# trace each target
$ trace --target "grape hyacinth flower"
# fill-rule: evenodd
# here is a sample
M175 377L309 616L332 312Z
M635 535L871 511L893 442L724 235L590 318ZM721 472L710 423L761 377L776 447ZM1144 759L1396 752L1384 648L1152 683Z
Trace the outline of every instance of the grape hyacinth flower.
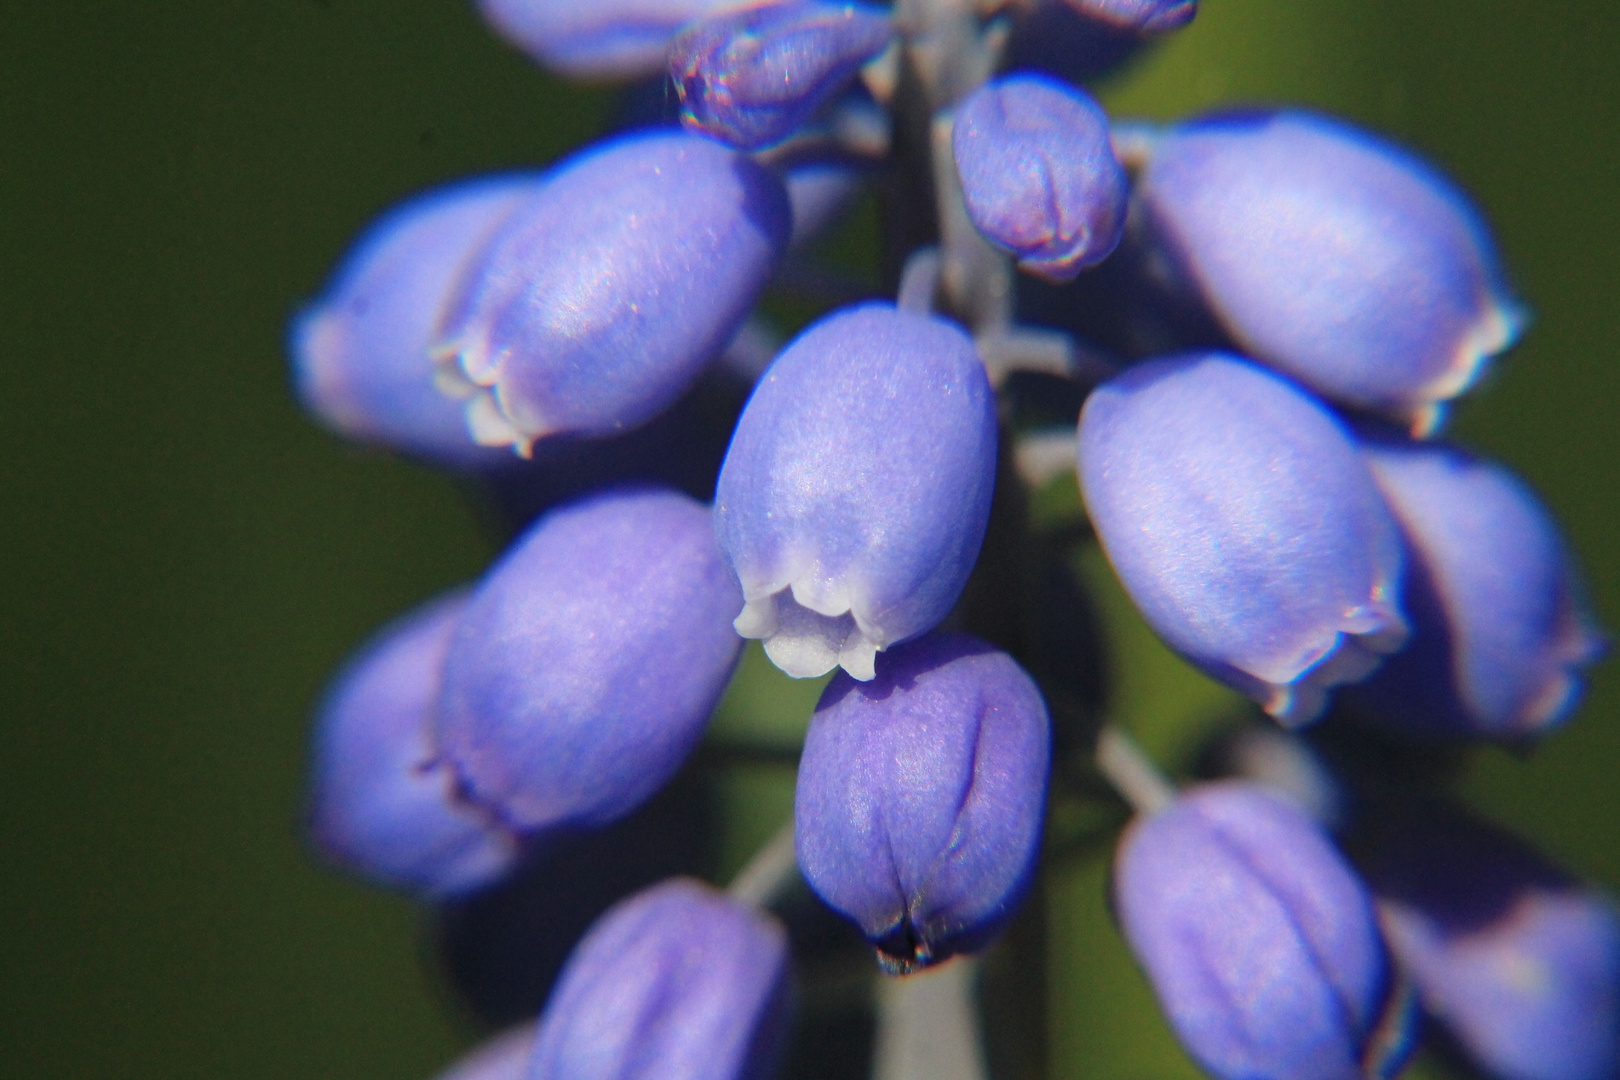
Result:
M1086 17L1122 29L1145 35L1159 35L1178 29L1193 19L1197 10L1197 0L1061 0L1068 6Z
M682 494L658 489L626 489L597 494L554 510L539 520L481 583L469 602L445 658L438 719L439 746L469 797L520 831L599 826L621 817L658 790L693 749L732 672L742 644L729 623L740 599L716 548L710 511Z
M1244 351L1337 402L1394 416L1422 435L1438 426L1446 401L1475 384L1489 359L1515 341L1524 318L1506 291L1488 230L1464 195L1426 164L1388 143L1337 121L1298 111L1217 115L1175 126L1155 141L1137 193L1152 234Z
M432 602L381 631L336 679L319 712L314 742L308 829L312 842L326 859L377 883L437 899L478 888L507 873L520 851L515 836L489 814L457 797L453 774L437 760L432 734L443 657L468 598L462 592Z
M715 15L691 25L671 44L669 66L672 82L683 107L681 123L738 147L754 150L784 139L852 81L861 66L885 50L894 35L888 11L860 3L828 3L821 0L784 0Z
M856 679L872 679L876 652L929 630L943 618L960 593L983 538L994 480L996 435L993 394L971 340L951 323L884 304L869 304L837 312L804 331L773 363L744 409L718 480L715 522L722 552L740 583L745 603L735 621L738 634L761 640L776 666L796 677L818 676L839 666Z
M1398 531L1348 431L1322 406L1274 374L1229 355L1210 353L1159 359L1138 365L1099 387L1086 402L1079 426L1079 473L1086 505L1104 549L1126 589L1156 632L1200 668L1256 698L1273 716L1294 727L1318 716L1329 687L1366 676L1408 633L1397 602L1402 570Z
M371 226L350 252L321 297L296 318L288 341L297 393L306 408L339 434L364 442L376 443L452 467L489 467L511 458L476 443L469 434L462 406L438 391L429 350L466 266L498 226L544 182L541 174L516 174L456 184L407 201Z
M1390 947L1416 987L1421 1003L1479 1065L1501 1080L1609 1080L1620 1067L1620 917L1611 901L1552 865L1520 841L1447 805L1416 802L1387 810L1373 825L1362 862L1376 899Z
M830 905L857 922L889 969L903 972L944 960L956 952L981 948L1011 916L1030 879L1040 836L1051 739L1045 704L1033 681L1010 657L969 636L935 633L892 649L880 659L876 678L864 684L840 673L824 691L806 737L795 802L798 859L807 881Z
M576 947L540 1020L529 1080L765 1080L778 1055L788 980L787 936L774 919L696 881L678 877L627 898L603 915Z
M575 78L622 79L654 74L663 69L671 41L685 24L708 13L735 5L739 0L592 0L591 4L570 0L475 0L484 19L504 37L555 72Z
M1504 469L1447 446L1374 442L1364 449L1374 475L1405 534L1409 553L1405 607L1415 628L1412 643L1351 694L1368 720L1410 735L1513 738L1540 734L1568 718L1584 687L1583 669L1603 654L1606 641L1589 614L1572 559L1553 520L1526 486Z
M435 350L447 378L471 395L467 418L478 441L528 451L535 440L552 434L607 435L641 424L670 404L732 338L764 284L791 231L791 211L779 178L710 139L685 133L652 131L612 139L559 168L540 192L516 210L472 269Z
M990 241L1013 253L1022 269L1051 281L1065 281L1109 256L1120 241L1126 217L1126 176L1110 145L1106 114L1087 94L1042 76L1018 75L986 83L958 107L953 124L952 147L968 213L975 227Z
M1405 1016L1393 998L1391 972L1368 893L1322 831L1293 804L1253 784L1226 782L1190 789L1161 810L1133 822L1121 842L1115 865L1114 904L1126 939L1145 970L1181 1043L1204 1068L1222 1080L1364 1080L1392 1075L1399 1065Z

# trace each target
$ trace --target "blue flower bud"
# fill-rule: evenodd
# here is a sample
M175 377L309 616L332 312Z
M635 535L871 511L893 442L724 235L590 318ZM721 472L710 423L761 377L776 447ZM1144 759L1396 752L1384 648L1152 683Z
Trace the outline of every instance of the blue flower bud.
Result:
M754 149L782 140L852 81L861 66L885 50L894 34L887 11L860 3L826 3L815 0L787 0L715 15L696 23L678 36L670 48L669 71L683 106L682 123L739 147Z
M1062 0L1070 7L1087 17L1117 28L1128 30L1145 35L1163 34L1179 28L1193 19L1197 10L1197 0Z
M507 1030L484 1041L437 1076L434 1080L527 1080L536 1036L536 1024L529 1023Z
M484 19L504 37L555 72L574 78L629 78L656 74L664 69L670 42L684 25L711 12L735 5L735 0L590 0L475 0Z
M1066 281L1108 256L1120 242L1126 214L1126 176L1110 145L1106 114L1086 93L1035 74L1000 79L980 87L957 109L952 134L954 156L969 217L982 235L1011 252L1025 270L1051 281Z
M487 575L470 601L445 658L438 727L440 746L469 796L520 830L599 826L622 816L663 786L695 745L735 666L741 643L729 624L740 598L715 545L710 510L685 496L661 489L604 492L552 511L536 523Z
M1462 193L1430 167L1400 149L1341 123L1311 114L1286 112L1211 117L1171 129L1156 146L1140 185L1143 209L1165 248L1244 351L1335 400L1399 417L1424 434L1438 425L1445 401L1472 386L1489 358L1515 341L1523 318L1506 293L1486 226Z
M1404 1010L1391 1009L1389 966L1369 896L1326 836L1294 805L1251 784L1226 782L1194 788L1154 815L1135 821L1123 838L1115 866L1114 903L1126 939L1147 974L1173 1029L1190 1054L1210 1073L1225 1080L1362 1080L1391 1072L1386 1022L1404 1023Z
M730 339L758 295L789 236L791 213L779 178L714 141L681 132L647 131L611 140L561 166L544 188L509 217L472 271L435 351L446 372L473 393L467 418L478 441L529 450L534 440L554 433L604 436L643 423L671 403Z
M743 637L764 639L766 652L778 667L794 677L817 676L840 665L856 679L872 679L875 652L925 632L943 619L960 593L984 536L994 479L997 434L993 394L971 341L959 328L939 319L875 303L839 311L811 326L778 357L756 388L740 419L717 484L716 523L721 548L740 582L746 602L735 623Z
M1519 738L1544 731L1569 717L1585 688L1583 669L1603 653L1606 641L1588 612L1572 560L1553 519L1528 488L1506 470L1446 446L1372 444L1366 450L1369 465L1406 537L1409 555L1403 606L1414 624L1412 643L1354 692L1353 699L1369 719L1408 734Z
M1307 723L1321 711L1328 687L1363 677L1406 639L1406 626L1396 603L1402 570L1398 531L1350 435L1331 413L1284 379L1234 357L1209 352L1162 359L1138 365L1093 391L1083 410L1079 430L1080 479L1088 511L1109 559L1143 616L1170 645L1204 670L1256 698L1271 714L1291 726Z
M1421 803L1392 812L1378 822L1363 864L1376 897L1389 947L1416 988L1420 1001L1479 1065L1501 1080L1610 1080L1620 1069L1620 919L1610 901L1555 867L1519 841L1450 807Z
M506 874L519 852L514 837L485 813L457 798L453 775L437 761L432 737L434 709L446 647L467 601L463 593L431 603L384 630L362 650L335 682L319 712L314 738L308 830L314 844L331 862L377 883L437 898L473 889Z
M1046 706L1033 681L1011 657L965 635L931 634L885 653L874 680L862 684L841 673L826 688L810 723L800 764L795 807L797 853L806 880L827 903L856 921L891 970L907 971L983 945L1009 919L1027 886L1038 851L1050 755L1050 731Z
M429 348L468 264L503 219L542 183L538 175L515 175L462 183L409 200L376 222L352 249L321 298L299 315L291 329L289 344L297 392L305 407L336 432L361 441L378 443L445 464L465 466L501 465L510 457L475 443L468 431L463 407L438 391Z
M620 902L595 924L575 949L542 1016L529 1080L764 1080L774 1064L782 1032L789 974L787 936L774 919L692 879L672 879Z

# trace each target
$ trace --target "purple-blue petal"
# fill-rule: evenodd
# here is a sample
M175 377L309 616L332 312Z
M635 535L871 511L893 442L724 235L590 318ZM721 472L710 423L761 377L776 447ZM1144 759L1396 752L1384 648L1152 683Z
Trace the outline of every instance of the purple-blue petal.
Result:
M1366 717L1384 726L1415 735L1514 738L1543 732L1567 719L1579 701L1585 682L1584 668L1604 653L1605 639L1588 611L1572 558L1551 515L1528 488L1505 469L1448 446L1373 442L1366 447L1367 460L1408 541L1407 582L1403 604L1415 629L1412 643L1351 695Z
M1407 637L1398 602L1402 563L1398 531L1348 430L1319 403L1279 376L1234 357L1210 352L1147 361L1100 386L1086 401L1079 428L1080 481L1089 514L1111 563L1146 620L1170 645L1206 671L1254 697L1290 726L1306 723L1320 713L1328 687L1364 677Z
M806 880L830 905L856 921L891 966L902 970L943 960L958 950L979 947L1012 915L1027 885L1038 850L1050 754L1050 730L1045 703L1031 678L1006 654L966 635L931 634L890 650L878 660L876 678L863 684L841 673L828 685L811 721L799 770L795 809L797 852Z
M512 213L469 273L465 287L443 326L436 352L445 373L470 392L469 420L479 440L527 450L536 439L553 434L605 436L643 423L673 402L729 340L757 298L791 232L791 211L780 180L761 166L712 140L688 133L654 129L601 143L558 169L544 188Z
M1156 146L1139 188L1144 212L1158 239L1246 353L1304 382L1332 400L1397 416L1424 434L1437 424L1445 401L1474 385L1488 359L1515 341L1523 316L1507 295L1491 239L1479 214L1453 184L1407 152L1343 123L1301 111L1213 116L1171 129Z
M1108 256L1119 243L1126 219L1126 174L1111 148L1106 114L1086 93L1042 76L1025 74L996 80L977 89L957 110L953 127L953 152L969 216L981 234L1013 254L1023 269L1054 282L1068 280Z
M442 394L435 385L435 366L429 354L441 319L457 291L466 267L501 222L542 185L542 176L529 174L488 178L458 184L414 198L387 213L355 244L321 297L297 316L288 339L297 391L305 407L338 433L360 441L376 443L444 464L468 467L506 464L511 457L477 444L468 431L463 406Z
M1620 1068L1620 918L1610 900L1557 868L1516 838L1447 806L1423 803L1395 809L1379 821L1363 863L1377 901L1390 949L1416 987L1421 1003L1479 1065L1501 1080L1610 1080Z
M485 577L467 606L445 659L438 728L440 746L469 796L521 831L601 825L621 817L654 793L674 774L699 739L737 660L741 643L730 624L741 599L716 547L710 510L684 495L651 488L609 491L555 509L539 520Z
M533 0L475 0L484 19L505 38L550 69L569 77L623 79L656 74L664 69L670 44L682 27L697 18L735 4L733 0Z
M519 850L513 835L480 809L458 799L453 774L436 760L433 721L443 659L451 636L466 605L466 594L460 593L429 604L382 631L351 662L334 683L318 715L314 739L308 828L314 845L331 862L378 883L435 898L468 891L502 876L515 862Z
M1062 0L1070 7L1086 17L1119 29L1127 30L1144 35L1158 35L1178 29L1193 19L1197 10L1197 0Z
M574 950L542 1017L528 1080L764 1080L774 1063L782 1028L788 973L787 936L774 919L692 879L672 879L628 898L603 915Z
M941 621L958 597L978 552L988 516L996 459L994 397L971 339L951 323L879 303L841 310L811 326L774 361L745 407L718 481L716 523L720 544L741 586L746 604L736 622L740 634L763 639L775 664L796 677L819 675L841 665L856 678L871 678L874 652L923 633Z
M1366 1057L1376 1052L1390 997L1389 969L1369 896L1327 837L1295 805L1252 784L1227 782L1191 789L1158 813L1135 822L1122 840L1115 867L1114 902L1125 937L1148 976L1173 1029L1195 1060L1221 1080L1367 1080Z
M682 123L739 147L756 149L782 140L853 80L861 66L885 50L894 34L888 11L862 3L828 3L817 0L786 0L713 15L683 31L670 48L669 70L683 107Z

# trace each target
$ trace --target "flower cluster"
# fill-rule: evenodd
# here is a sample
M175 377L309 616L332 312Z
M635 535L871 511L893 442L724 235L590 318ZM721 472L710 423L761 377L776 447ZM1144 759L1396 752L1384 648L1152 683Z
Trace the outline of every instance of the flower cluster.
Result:
M572 76L653 80L678 107L540 172L466 182L412 200L375 225L291 333L297 388L308 409L337 432L466 474L511 511L516 539L481 579L385 629L339 677L318 717L309 831L323 857L435 904L469 903L637 813L688 764L750 638L789 677L831 674L799 754L794 824L723 892L679 877L623 897L577 942L537 1022L456 1066L455 1078L739 1080L769 1074L791 1027L790 971L789 851L818 902L860 929L887 976L923 981L995 943L1038 875L1048 806L1062 796L1135 812L1119 839L1113 898L1120 925L1190 1056L1217 1077L1310 1080L1391 1076L1406 1060L1420 1012L1474 1065L1511 1080L1601 1080L1620 1068L1620 923L1603 897L1449 803L1431 776L1397 790L1375 761L1441 741L1533 740L1570 718L1602 641L1554 522L1508 471L1437 439L1447 410L1524 325L1480 216L1447 180L1405 151L1332 119L1288 110L1213 114L1160 129L1114 124L1078 84L1086 57L1116 56L1190 20L1191 0L1052 0L1010 5L901 0L891 9L821 0L483 0L489 22L541 62ZM1043 530L1025 506L1053 478L1077 485L1093 534L1144 617L1171 648L1275 718L1223 742L1210 781L1178 791L1084 697L1097 646L1075 624L1065 567L1077 530ZM888 280L874 289L818 263L813 241L869 189L881 195ZM784 345L761 297L775 289L825 310ZM723 464L691 467L681 449L730 437Z

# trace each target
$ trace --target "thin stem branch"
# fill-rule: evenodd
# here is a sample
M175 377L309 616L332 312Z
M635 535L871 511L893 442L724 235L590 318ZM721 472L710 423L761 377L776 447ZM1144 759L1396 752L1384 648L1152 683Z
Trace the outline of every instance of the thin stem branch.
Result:
M797 865L793 822L789 819L734 877L726 889L733 898L756 907L766 907L779 896L791 882L798 869Z
M1098 736L1095 754L1096 767L1138 814L1151 814L1175 800L1176 787L1145 751L1122 729L1111 723L1103 726Z

